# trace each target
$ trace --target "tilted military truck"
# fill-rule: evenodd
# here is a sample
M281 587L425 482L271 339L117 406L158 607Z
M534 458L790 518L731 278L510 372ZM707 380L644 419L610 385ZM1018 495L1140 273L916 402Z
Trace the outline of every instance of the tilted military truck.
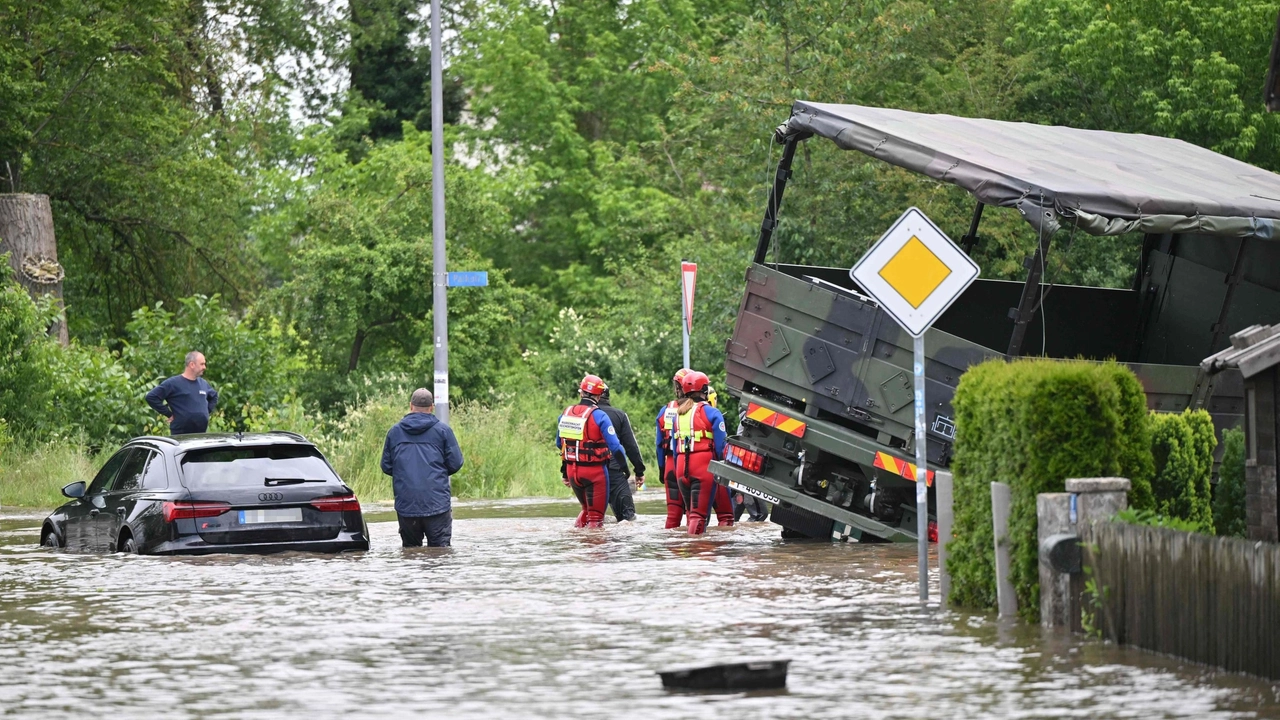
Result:
M980 241L979 226L985 205L1016 208L1039 235L1025 283L978 278L925 335L928 476L949 465L956 431L949 402L965 368L986 359L1024 356L1114 358L1131 366L1143 384L1151 410L1208 409L1220 431L1238 425L1245 407L1239 374L1208 376L1198 367L1201 360L1226 346L1230 334L1251 324L1280 322L1280 247L1274 239L1280 215L1280 176L1176 139L798 101L773 139L783 147L733 333L726 345L727 388L740 400L744 420L723 461L711 465L718 482L773 503L771 518L788 535L851 540L916 540L912 341L850 278L849 267L815 267L766 262L797 144L815 136L965 189L977 200L970 226L959 242L967 253ZM1113 289L1041 284L1052 235L1063 228L1094 236L1142 233L1144 240L1133 288ZM930 480L929 508L936 507Z

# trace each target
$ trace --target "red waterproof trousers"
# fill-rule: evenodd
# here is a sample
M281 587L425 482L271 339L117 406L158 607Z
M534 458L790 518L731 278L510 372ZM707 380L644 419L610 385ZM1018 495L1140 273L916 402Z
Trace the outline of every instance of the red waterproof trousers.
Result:
M678 528L684 520L685 512L684 498L677 477L674 473L674 461L670 461L668 467L672 467L672 471L667 473L664 479L666 498L666 518L665 529L671 529Z
M597 463L596 464L566 463L566 474L574 493L583 509L575 523L575 527L603 527L603 521L609 496L609 482L606 465Z
M676 471L681 483L681 489L684 494L688 517L688 534L704 534L713 506L716 513L717 525L730 526L734 524L732 502L727 489L717 484L709 470L709 465L715 455L710 451L700 451L689 453L682 453L677 456Z

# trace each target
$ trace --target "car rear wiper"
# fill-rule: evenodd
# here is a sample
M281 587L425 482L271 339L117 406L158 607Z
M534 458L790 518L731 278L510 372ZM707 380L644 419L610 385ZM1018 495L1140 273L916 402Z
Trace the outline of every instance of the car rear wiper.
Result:
M324 479L287 478L265 478L264 485L270 487L308 483L323 483L328 482Z

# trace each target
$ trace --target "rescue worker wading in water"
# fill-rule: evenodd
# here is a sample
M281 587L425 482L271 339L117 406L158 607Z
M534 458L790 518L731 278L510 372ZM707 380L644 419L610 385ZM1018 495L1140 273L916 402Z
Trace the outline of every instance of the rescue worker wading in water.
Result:
M571 487L583 509L575 522L575 527L602 527L609 496L610 477L608 471L609 460L613 454L623 457L624 450L608 417L597 405L606 385L598 376L586 375L580 384L580 403L567 408L559 418L556 442L561 451L565 483Z
M685 498L688 517L688 533L696 535L705 532L712 507L716 508L717 524L723 526L733 525L732 504L727 489L717 484L709 470L710 461L723 459L727 438L724 416L706 400L710 381L704 373L692 371L681 382L686 397L679 402L672 447L676 462L676 474L683 492L687 486Z
M656 454L659 480L665 487L667 515L665 529L673 529L679 527L683 521L685 513L685 506L676 472L676 465L672 451L672 441L678 415L678 406L684 395L682 384L684 377L693 371L687 368L680 368L672 378L675 399L661 408L656 419Z

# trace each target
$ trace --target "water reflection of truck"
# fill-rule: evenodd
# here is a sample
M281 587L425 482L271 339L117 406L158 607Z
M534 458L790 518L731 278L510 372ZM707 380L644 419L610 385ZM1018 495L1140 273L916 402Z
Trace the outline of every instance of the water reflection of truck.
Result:
M1252 324L1280 321L1280 245L1273 239L1280 214L1280 176L1190 144L1166 138L952 117L864 107L800 102L774 136L783 149L733 333L726 345L727 385L745 413L740 434L731 439L727 458L711 467L720 482L773 503L772 519L789 535L839 539L915 540L912 340L851 281L847 267L829 268L766 262L797 144L814 136L964 188L978 201L968 231L959 241L967 253L980 241L979 226L985 205L1017 208L1040 237L1024 283L979 278L925 335L929 472L948 467L955 435L949 402L964 369L987 358L1027 356L1117 358L1138 373L1152 410L1209 409L1219 430L1239 424L1244 405L1239 374L1207 376L1197 367L1203 358L1227 346L1229 334ZM1042 285L1044 263L1054 232L1068 227L1081 236L1138 233L1144 238L1133 288L1117 289Z

